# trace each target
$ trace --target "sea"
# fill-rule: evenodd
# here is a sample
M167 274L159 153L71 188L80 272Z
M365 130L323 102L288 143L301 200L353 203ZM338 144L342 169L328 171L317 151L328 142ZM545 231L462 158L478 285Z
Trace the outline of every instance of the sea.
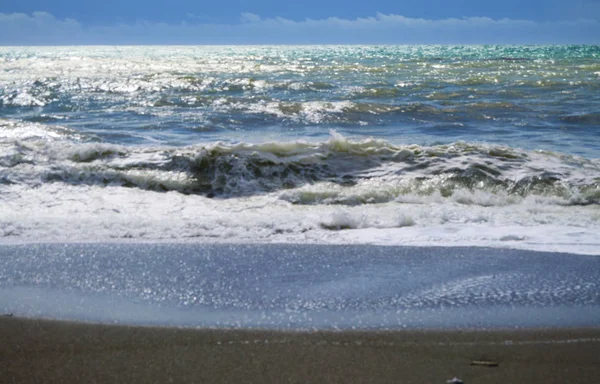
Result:
M600 254L600 46L158 46L0 47L0 242L63 241L177 241L208 242L484 246Z
M152 324L241 327L385 327L598 325L600 298L598 280L600 245L600 45L550 46L343 46L116 46L0 47L0 294L0 310L20 315Z

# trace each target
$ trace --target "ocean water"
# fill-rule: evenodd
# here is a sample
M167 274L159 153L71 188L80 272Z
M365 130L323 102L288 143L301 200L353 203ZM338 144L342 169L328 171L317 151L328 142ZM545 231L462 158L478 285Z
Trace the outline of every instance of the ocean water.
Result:
M600 258L596 256L473 247L407 247L359 245L227 244L135 243L136 244L34 244L0 245L0 313L13 313L19 316L42 317L110 323L227 328L312 329L496 328L545 327L598 327L600 323Z
M451 246L482 246L600 255L600 46L202 46L138 46L134 47L0 47L0 243L59 242L148 242L355 244Z

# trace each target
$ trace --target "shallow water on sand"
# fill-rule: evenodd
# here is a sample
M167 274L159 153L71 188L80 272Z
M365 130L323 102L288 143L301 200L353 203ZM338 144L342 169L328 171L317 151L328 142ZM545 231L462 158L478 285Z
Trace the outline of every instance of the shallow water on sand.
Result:
M498 328L580 326L598 326L600 317L600 258L589 256L480 248L263 245L105 244L34 244L0 247L0 311L27 316L114 323L232 328L318 329L473 328Z

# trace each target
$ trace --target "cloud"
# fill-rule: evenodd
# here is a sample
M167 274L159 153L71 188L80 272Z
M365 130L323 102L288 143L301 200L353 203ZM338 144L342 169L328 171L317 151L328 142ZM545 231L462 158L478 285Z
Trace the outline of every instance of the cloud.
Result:
M86 26L73 19L58 19L46 12L35 12L30 15L20 13L0 14L0 45L135 44L342 44L346 43L361 44L565 44L569 43L600 44L600 21L583 19L555 22L537 22L525 20L501 19L497 20L485 17L453 18L437 20L405 17L393 14L377 14L372 17L345 19L334 17L319 20L309 19L298 21L281 18L263 18L251 13L242 13L239 24L227 24L203 23L193 19L174 24L141 21L131 24Z
M19 13L6 14L0 13L0 44L8 45L15 44L55 44L60 41L67 44L76 42L83 31L81 24L75 20L69 19L59 20L52 15L46 12L35 12L30 15Z
M252 13L242 13L240 18L242 23L259 23L261 20L260 16L257 15Z

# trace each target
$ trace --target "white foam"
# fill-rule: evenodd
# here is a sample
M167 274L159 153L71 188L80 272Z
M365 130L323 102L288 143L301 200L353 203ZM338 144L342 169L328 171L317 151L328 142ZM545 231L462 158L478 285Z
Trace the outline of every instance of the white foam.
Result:
M8 141L39 139L47 141L52 141L65 139L67 136L73 139L77 139L81 136L73 130L65 127L57 126L52 126L35 123L26 123L15 120L4 119L0 119L0 145Z
M55 183L32 188L22 185L4 185L0 200L0 243L75 241L185 241L208 242L357 244L440 246L485 246L600 255L600 206L565 206L549 204L542 199L524 199L517 204L499 205L468 205L438 196L428 203L412 204L393 202L352 206L320 205L299 206L279 199L276 193L256 196L225 199L211 199L196 195L185 195L175 192L162 193L131 188L70 185Z
M186 147L128 147L103 143L84 143L63 139L69 130L48 130L42 125L7 124L0 127L5 134L0 161L0 242L63 241L161 241L331 243L403 245L448 245L485 246L600 254L600 205L594 202L596 170L600 169L598 161L551 153L540 153L464 143L431 147L397 146L383 140L367 139L354 142L333 131L328 141L311 143L305 141L198 145ZM461 170L467 166L469 170L490 172L502 176L498 180L527 181L544 170L560 176L561 183L551 182L553 190L529 191L523 194L509 192L506 186L448 186L448 171ZM206 158L225 163L224 171L211 171L203 182L217 194L214 199L195 194L188 195L177 192L196 187L199 173L189 169L189 164L199 164ZM287 179L293 186L285 185L281 173L289 164L306 169L318 178L298 171ZM259 158L260 176L254 174L252 160ZM584 199L578 194L579 182L588 190ZM350 184L342 179L351 174ZM154 192L166 188L166 193Z

